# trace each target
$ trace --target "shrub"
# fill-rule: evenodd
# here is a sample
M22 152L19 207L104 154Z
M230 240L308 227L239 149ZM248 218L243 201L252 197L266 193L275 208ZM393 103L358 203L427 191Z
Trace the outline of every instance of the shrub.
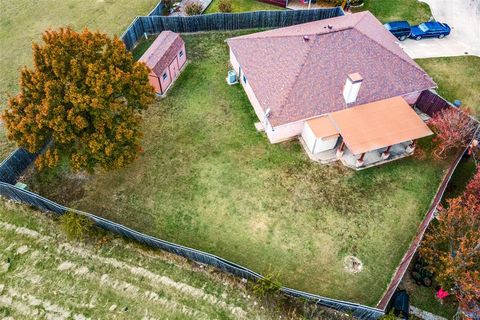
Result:
M232 2L231 0L220 0L218 7L218 8L220 12L229 13L233 11Z
M67 212L60 217L60 228L64 231L66 235L69 240L76 240L83 239L91 233L94 226L93 221L88 218L88 217L71 212Z
M165 9L167 13L170 13L170 11L173 7L175 3L175 0L163 0L163 4Z
M466 147L476 128L476 123L469 116L469 111L465 109L463 111L452 108L447 108L436 113L428 123L432 128L436 135L434 140L438 143L438 147L433 152L434 156L440 159L445 158L448 152L453 149Z
M201 14L203 10L203 6L202 5L199 1L193 0L194 1L190 1L185 5L184 10L187 15L190 16Z
M273 294L279 292L281 285L278 279L279 279L279 274L277 273L269 272L265 277L256 281L253 287L253 292L259 295L260 296L265 296L271 294Z

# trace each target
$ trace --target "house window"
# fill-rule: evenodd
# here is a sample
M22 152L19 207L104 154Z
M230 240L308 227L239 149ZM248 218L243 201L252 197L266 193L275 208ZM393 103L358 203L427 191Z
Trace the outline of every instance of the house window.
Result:
M179 52L179 57L182 57L184 53L183 54L183 50Z
M246 84L247 83L247 79L245 75L245 73L242 78L243 78L243 82Z
M162 76L163 80L166 80L167 78L167 73L165 72Z

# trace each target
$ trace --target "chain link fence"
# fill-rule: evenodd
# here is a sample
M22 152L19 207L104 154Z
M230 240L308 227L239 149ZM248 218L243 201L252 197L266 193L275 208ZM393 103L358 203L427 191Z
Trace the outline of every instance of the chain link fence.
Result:
M68 212L73 212L77 214L85 216L92 220L98 227L151 247L163 250L186 258L197 262L215 267L221 270L242 278L253 280L263 279L263 276L247 268L212 254L156 238L139 232L122 225L89 213L66 207L30 191L18 188L11 184L14 175L6 176L9 180L8 182L0 182L0 195L8 199L27 204L45 212L52 212L58 215L62 215ZM338 300L328 298L285 287L280 289L283 294L291 297L304 299L309 302L334 309L341 312L347 313L359 319L377 319L384 314L382 310L354 303ZM27 169L26 163L32 164L36 156L27 152L23 149L18 149L8 157L0 168L0 172L4 170L14 169L14 173L19 173L17 177L21 176L21 168ZM13 168L18 163L19 168Z

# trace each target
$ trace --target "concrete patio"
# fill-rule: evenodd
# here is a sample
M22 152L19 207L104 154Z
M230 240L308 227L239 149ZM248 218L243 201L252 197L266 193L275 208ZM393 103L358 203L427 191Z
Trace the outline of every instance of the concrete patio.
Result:
M357 161L360 157L354 155L346 148L342 156L339 160L346 166L356 170L361 170L372 167L380 165L403 158L414 154L413 151L408 152L409 146L411 145L412 141L402 143L391 146L388 158L382 157L382 154L385 152L387 148L383 148L365 153L363 160L363 164L359 165Z
M305 152L311 160L324 164L332 163L339 160L344 165L357 171L380 165L406 157L413 155L415 151L408 152L409 147L413 141L409 141L391 146L388 157L382 157L382 155L388 148L383 148L365 153L363 160L363 164L359 166L357 161L360 156L354 156L346 147L342 155L339 159L337 151L341 144L341 140L340 138L333 149L313 154L310 152L301 136L300 135L299 140Z

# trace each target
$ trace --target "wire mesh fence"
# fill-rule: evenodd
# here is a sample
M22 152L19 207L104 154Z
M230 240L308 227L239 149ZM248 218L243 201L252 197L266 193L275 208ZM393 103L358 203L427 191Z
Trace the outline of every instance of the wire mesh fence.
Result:
M30 191L21 189L7 183L0 182L0 195L6 198L26 204L30 205L43 211L53 212L59 216L67 212L73 212L90 218L98 227L146 245L150 247L160 249L186 258L201 263L215 267L223 271L245 279L256 280L263 278L263 276L249 269L230 261L209 253L186 247L150 236L131 229L125 226L105 219L92 214L69 208L56 203ZM281 292L289 296L297 298L302 298L313 303L347 313L359 319L376 319L383 315L383 311L378 309L358 304L328 298L285 287L281 287Z
M6 198L32 206L42 211L56 213L54 214L61 215L67 212L73 212L90 218L98 227L154 248L160 249L186 258L201 263L215 267L223 271L245 279L256 280L263 278L263 276L247 268L225 259L212 254L159 239L139 232L117 223L89 213L66 207L28 190L20 189L12 185L21 175L24 170L33 163L37 155L29 153L23 149L17 149L4 161L0 167L0 173L13 170L11 175L0 175L0 195ZM297 298L301 298L311 303L330 308L349 314L359 319L376 319L384 314L382 310L354 303L329 298L285 287L281 287L281 292L286 295ZM5 177L6 180L1 180Z
M343 10L339 7L334 8L303 10L269 11L261 11L238 13L218 13L185 17L179 16L170 17L154 15L146 16L140 16L135 19L121 37L128 50L132 50L143 37L150 35L157 34L165 30L183 33L207 31L222 31L246 29L254 29L284 27L303 23L325 19L344 15ZM158 11L160 9L154 9L152 12Z
M10 184L14 184L20 177L23 173L32 163L36 159L37 154L33 154L24 149L20 148L11 153L6 159L4 159L0 165L0 181L5 182Z

